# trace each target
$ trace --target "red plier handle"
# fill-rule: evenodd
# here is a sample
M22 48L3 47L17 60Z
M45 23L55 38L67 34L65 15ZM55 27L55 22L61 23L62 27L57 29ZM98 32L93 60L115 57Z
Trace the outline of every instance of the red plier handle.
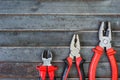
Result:
M76 65L77 69L80 79L78 80L85 80L85 77L83 68L83 64L84 60L80 57L76 58ZM67 57L67 60L65 60L66 66L65 64L65 69L63 73L62 80L67 80L68 75L72 66L72 60L74 60L70 57Z
M58 68L55 66L48 66L48 71L49 77L50 79L48 80L55 80L55 72Z
M40 71L39 72L40 80L46 80L47 67L48 66L37 66L36 69Z
M107 50L107 54L111 65L112 71L112 80L118 80L118 66L115 58L114 55L116 52L113 48L109 48L111 49Z
M49 76L49 80L55 80L55 70L57 70L57 67L55 66L37 66L37 70L39 70L40 80L46 80L46 74L48 73Z
M96 80L95 77L96 73L96 69L101 56L102 56L103 52L104 49L102 47L98 46L94 49L93 50L95 53L90 64L89 75L89 80ZM111 48L107 50L107 54L111 65L112 71L112 80L118 80L118 68L116 60L114 56L114 54L117 52L112 48Z

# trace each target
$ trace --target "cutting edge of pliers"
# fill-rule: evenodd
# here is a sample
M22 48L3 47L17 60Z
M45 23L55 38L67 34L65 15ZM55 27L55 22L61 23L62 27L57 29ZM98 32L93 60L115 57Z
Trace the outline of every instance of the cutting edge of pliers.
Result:
M76 58L81 56L80 53L80 44L79 35L78 34L74 34L72 40L71 39L70 49L70 53L69 55L73 60L75 56Z
M110 22L106 22L107 24L107 28L105 30L104 26L105 28L105 22L103 22L102 21L99 31L99 39L100 41L98 46L95 46L97 47L93 49L94 53L94 55L90 64L89 73L89 80L96 80L95 77L96 73L96 69L99 61L104 51L105 48L106 50L106 51L108 58L110 62L111 67L112 69L111 68L112 72L112 80L118 80L118 66L115 58L114 55L116 52L111 46L111 39L112 41L111 32L111 26Z
M112 40L112 35L111 35L111 23L110 22L106 22L106 24L105 24L105 22L102 22L99 30L99 40L101 41L99 42L99 46L101 46L102 48L105 48L108 49L111 48L111 40ZM106 25L106 26L105 26Z
M42 54L42 58L43 64L41 65L46 66L51 66L52 64L51 65L52 58L52 54L50 50L44 50L44 52Z

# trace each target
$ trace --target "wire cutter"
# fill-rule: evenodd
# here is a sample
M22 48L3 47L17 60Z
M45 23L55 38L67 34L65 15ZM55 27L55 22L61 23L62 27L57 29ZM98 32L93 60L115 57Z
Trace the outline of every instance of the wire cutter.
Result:
M65 63L65 69L63 73L62 80L67 80L68 75L72 66L72 62L75 57L76 66L80 79L78 80L85 80L85 77L83 68L83 64L84 60L82 58L80 54L80 45L79 38L78 34L74 34L70 45L70 53L68 57L67 57L65 61L66 65Z
M54 76L55 70L57 70L57 67L52 65L51 63L52 59L52 53L48 50L44 50L44 52L42 54L42 58L43 64L41 66L37 66L37 70L39 70L40 80L46 80L46 76L48 72L48 74L50 79L48 80L55 80L55 76L54 78L55 74Z
M99 30L99 39L100 41L98 46L95 46L97 47L93 49L94 53L95 53L90 64L89 75L89 80L95 80L96 70L97 66L101 56L102 56L102 55L104 51L105 50L107 54L107 56L109 59L111 65L112 71L112 80L118 80L118 66L116 60L114 56L116 52L111 46L111 39L112 41L111 32L111 26L110 22L104 23L106 22L102 22Z

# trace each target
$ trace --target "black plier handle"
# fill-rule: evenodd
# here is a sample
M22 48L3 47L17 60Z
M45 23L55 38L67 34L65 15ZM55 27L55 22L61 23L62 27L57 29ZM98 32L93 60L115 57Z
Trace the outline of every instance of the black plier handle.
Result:
M78 80L85 80L85 77L83 67L84 60L80 57L78 57L77 59L76 57L75 63L76 61L76 66L79 76L80 79ZM62 80L67 80L68 75L72 66L72 61L74 60L70 57L68 57L65 61L66 64L65 67L62 78Z

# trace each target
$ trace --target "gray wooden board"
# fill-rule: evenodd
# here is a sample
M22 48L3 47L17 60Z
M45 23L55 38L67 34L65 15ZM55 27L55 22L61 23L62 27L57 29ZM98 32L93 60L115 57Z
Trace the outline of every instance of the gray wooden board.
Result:
M21 78L1 78L0 80L38 80L38 78L31 79L27 78L29 79ZM102 79L107 80L111 80L111 78L96 78L96 80L104 80ZM69 78L66 80L79 80L79 78ZM56 78L58 80L62 80L60 78ZM89 80L87 78L84 80ZM50 78L46 79L49 80L49 79ZM120 80L120 78L118 79L119 80Z
M23 32L25 31L21 32L21 31L19 32L15 31L11 32L13 31L7 32L2 32L1 30L0 35L0 46L69 46L70 44L70 42L74 33L75 33L79 34L80 38L81 46L96 46L98 44L99 40L98 41L98 36L97 32L91 31L81 31L83 32L79 31L40 31L34 32L36 31L30 32L32 31ZM120 44L119 40L120 42L119 36L120 38L120 36L119 32L120 34L119 30L118 32L113 32L112 35L113 35L112 38L113 40L112 41L114 48L115 46L119 47L120 46L119 42Z
M41 60L41 54L44 49L50 49L53 53L53 62L52 60L53 65L57 65L59 68L56 73L57 79L58 80L60 80L61 75L63 70L63 66L60 65L64 65L63 60L68 56L69 52L69 47L72 36L74 33L78 33L80 37L81 47L82 45L81 54L81 55L86 61L84 65L85 72L86 78L88 77L88 73L89 63L90 62L93 55L93 52L90 50L98 44L98 36L97 32L101 21L111 21L112 25L113 33L113 42L112 40L113 46L117 51L116 58L119 66L118 67L120 68L120 62L119 55L120 51L119 47L120 47L119 41L120 25L120 4L119 6L120 0L65 0L0 0L0 47L0 80L37 80L38 75L38 71L35 69L36 65L40 65L42 61ZM96 77L98 77L97 80L110 80L111 74L111 70L106 55L104 54L101 59L98 67ZM77 72L74 65L69 75L70 80L79 80L77 74L76 75ZM87 15L91 15L92 16L87 16ZM118 71L120 72L120 69ZM119 75L120 78L120 73Z
M64 58L65 60L67 56L68 57L70 50L69 52L69 47L17 47L19 48L15 47L0 47L0 61L5 62L42 62L41 59L41 55L43 51L43 50L47 50L47 49L52 51L53 55L53 59L52 62L63 62ZM85 62L90 62L92 58L93 54L92 49L92 47L86 48L88 47L83 47L82 49L81 47L80 53L81 51L81 55L85 60ZM119 48L115 48L115 49L117 52L115 56L118 63L119 61L120 63L119 55L120 57L120 50ZM108 62L108 60L106 54L102 54L104 55L102 56L100 62Z
M14 77L19 78L19 77L28 78L35 78L39 76L37 69L36 71L36 66L41 64L39 63L4 63L6 62L2 63L1 61L0 66L0 77L9 77L14 78L12 77L16 78ZM96 78L110 78L111 76L111 71L109 63L99 63L99 65L97 69ZM62 74L64 68L64 63L54 63L52 64L58 66L59 69L56 71L56 77L60 78ZM76 74L77 72L75 65L73 65L70 72L68 77L71 78L76 78L79 76ZM88 77L88 73L89 63L85 63L84 66L85 73L86 77ZM118 66L120 67L120 65L118 62ZM117 71L120 72L120 69ZM120 78L120 73L119 76ZM63 66L61 66L62 64Z
M20 14L29 13L73 13L71 14L76 13L118 13L119 15L120 11L120 9L119 6L120 8L119 2L120 4L120 0L91 0L93 1L85 0L74 0L76 1L72 0L45 0L47 1L43 0L42 1L38 0L16 0L18 1L14 0L0 0L0 13L4 14L9 13L19 13L17 14L22 13Z
M0 80L39 80L36 78L37 79L25 78L0 78Z
M101 21L110 21L112 26L112 30L119 30L120 28L120 16L65 16L49 15L35 16L31 15L33 16L5 16L1 15L0 18L0 30L70 30L68 31L73 30L81 30L79 31L86 30L98 30Z

